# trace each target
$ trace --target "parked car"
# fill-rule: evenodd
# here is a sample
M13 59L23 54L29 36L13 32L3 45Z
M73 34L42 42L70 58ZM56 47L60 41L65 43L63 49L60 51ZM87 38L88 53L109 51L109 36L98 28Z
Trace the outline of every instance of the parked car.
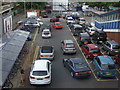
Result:
M94 44L87 44L82 46L82 50L86 57L87 58L92 59L96 56L101 56L102 54L98 46Z
M53 35L51 35L51 31L48 29L43 29L42 34L42 38L49 38Z
M98 56L94 57L94 59L93 63L97 72L97 75L100 77L115 77L117 75L114 61L112 59L110 56Z
M27 38L28 41L31 41L32 39L32 35L30 33Z
M62 15L58 14L53 15L57 18L61 18L61 16Z
M72 58L68 59L63 59L64 68L65 66L70 72L72 77L75 78L88 77L91 75L91 71L87 64L84 62L83 61L81 58Z
M87 23L83 23L82 26L84 27L84 31L85 30L89 28L92 28L93 27L90 23L86 22Z
M72 24L70 23L75 23L75 21L73 20L67 20L67 25Z
M91 37L93 34L96 30L94 27L88 27L86 30L86 31Z
M86 33L80 33L77 39L79 45L81 46L85 44L90 44L91 42L91 40L89 34L85 32Z
M75 20L71 17L67 17L66 19L66 23L71 22L73 22Z
M92 38L96 43L102 43L106 41L107 40L107 36L106 32L105 32L101 30L97 30L93 33Z
M31 65L30 75L29 78L30 84L34 85L38 85L49 84L51 83L51 62L48 60L35 60Z
M80 19L76 19L78 20L78 24L82 25L83 24L87 21L83 18L78 18Z
M60 43L62 43L62 47L61 47L63 51L63 54L67 54L65 53L69 54L73 53L71 54L76 53L76 46L73 40L64 40Z
M114 57L114 62L120 64L120 54L116 55Z
M52 60L54 59L54 50L53 46L41 46L39 54L39 58L41 59L45 59Z
M102 44L104 50L110 55L115 55L120 54L120 44L119 44L116 42L112 40L111 41L107 41L103 43Z
M46 13L41 16L44 18L48 18L48 17L47 13Z
M69 27L70 29L74 24L78 24L74 21L72 22L68 22L67 24Z
M52 27L58 29L62 29L63 27L61 23L59 22L54 22L53 24L52 22Z
M77 24L73 24L71 27L71 31L75 37L76 36L77 36L81 33L83 33L83 29L81 25Z
M24 25L26 26L39 27L41 26L38 21L34 20L30 20L26 21Z
M59 22L59 18L56 18L54 15L50 20L50 22Z

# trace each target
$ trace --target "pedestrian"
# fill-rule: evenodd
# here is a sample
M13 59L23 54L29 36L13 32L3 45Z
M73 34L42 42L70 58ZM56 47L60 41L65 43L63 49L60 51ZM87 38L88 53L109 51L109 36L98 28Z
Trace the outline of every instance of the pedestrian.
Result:
M24 69L21 69L21 73L20 71L21 75L21 83L24 84L25 78L25 74L24 76L25 72Z

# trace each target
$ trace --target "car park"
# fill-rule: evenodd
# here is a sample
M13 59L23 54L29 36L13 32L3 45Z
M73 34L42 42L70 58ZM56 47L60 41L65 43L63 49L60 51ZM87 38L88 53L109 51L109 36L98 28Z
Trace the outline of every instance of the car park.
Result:
M83 24L87 21L83 18L78 18L80 19L76 19L78 20L78 24L82 25Z
M107 40L107 36L106 32L105 32L101 30L97 30L93 33L92 37L93 41L97 43L102 43L106 41Z
M83 29L81 25L77 24L73 24L71 27L71 31L75 37L76 36L77 36L81 33L83 33Z
M120 65L120 54L116 55L114 57L114 62Z
M78 44L81 46L85 44L90 44L91 42L91 40L89 34L85 32L86 33L80 33L78 37L77 38Z
M48 60L35 60L31 65L31 67L29 79L31 85L37 85L50 84L51 82L51 62Z
M81 58L72 58L66 59L67 58L63 59L64 68L65 66L70 72L72 77L75 78L88 77L91 75L91 71L87 64L84 62L83 61Z
M26 21L24 25L26 26L39 27L41 26L38 21L34 20L30 20Z
M98 46L94 44L87 44L82 46L82 50L86 57L87 58L92 59L96 56L101 56L102 54Z
M62 45L61 50L62 48L63 54L75 54L76 52L76 46L73 40L64 40L60 42L62 43Z
M59 18L56 18L54 15L50 20L50 22L59 22Z
M59 22L54 22L53 24L52 22L52 27L58 29L62 29L63 27L61 23Z
M86 30L86 31L91 37L93 34L96 30L94 27L88 27Z
M119 44L116 42L112 40L109 40L103 43L102 44L103 48L108 54L109 55L115 55L120 54L120 44Z
M42 32L42 38L49 38L53 35L51 35L51 31L48 29L43 29Z
M94 57L93 63L97 72L98 77L115 77L117 75L114 61L112 59L110 56L104 56L106 55L102 56L98 56Z
M52 46L41 46L40 48L39 57L40 59L44 59L53 60L54 58L54 47Z

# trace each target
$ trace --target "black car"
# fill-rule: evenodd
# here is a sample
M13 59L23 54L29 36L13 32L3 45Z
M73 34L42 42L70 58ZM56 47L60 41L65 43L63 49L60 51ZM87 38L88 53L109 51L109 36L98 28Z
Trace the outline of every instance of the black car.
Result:
M98 43L102 43L106 41L107 40L107 36L106 32L105 32L102 30L97 30L93 33L92 38L94 41L94 42Z
M91 75L91 71L87 64L84 62L83 61L81 58L72 58L68 59L63 59L64 68L65 66L70 72L72 77L74 78L75 76L75 78L88 77Z
M86 33L80 33L80 34L77 39L79 45L81 46L85 44L90 44L91 42L91 40L89 34L85 32Z
M53 17L50 19L50 22L59 22L59 18Z

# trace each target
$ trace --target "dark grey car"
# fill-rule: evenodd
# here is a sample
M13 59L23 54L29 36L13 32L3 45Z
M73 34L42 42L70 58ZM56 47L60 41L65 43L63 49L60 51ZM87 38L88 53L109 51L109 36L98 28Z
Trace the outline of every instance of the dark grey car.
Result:
M116 42L112 40L113 41L107 41L103 43L102 42L103 48L106 52L107 51L108 54L111 55L115 55L120 53L120 45Z

